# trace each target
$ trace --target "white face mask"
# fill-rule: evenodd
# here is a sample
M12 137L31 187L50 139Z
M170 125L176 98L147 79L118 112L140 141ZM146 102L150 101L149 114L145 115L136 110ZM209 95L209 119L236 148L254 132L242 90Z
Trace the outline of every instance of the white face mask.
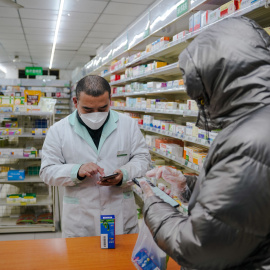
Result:
M91 129L96 130L100 128L103 125L107 118L109 112L92 112L94 113L80 114L81 120Z

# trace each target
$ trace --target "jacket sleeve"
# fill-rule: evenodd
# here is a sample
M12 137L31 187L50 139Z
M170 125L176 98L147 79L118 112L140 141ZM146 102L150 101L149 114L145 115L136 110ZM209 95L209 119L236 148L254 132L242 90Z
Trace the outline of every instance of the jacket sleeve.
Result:
M132 185L133 183L131 180L136 177L140 177L144 176L149 169L149 167L151 159L148 148L146 144L145 140L137 124L133 119L132 121L132 126L130 131L131 137L131 146L130 159L128 163L124 165L120 168L122 171L124 175L123 182L123 187L127 185Z
M186 179L186 187L184 191L182 193L181 191L180 197L184 202L188 202L190 199L195 185L197 180L197 176L195 176L185 175Z
M43 145L42 152L42 159L40 172L40 176L45 183L49 185L58 186L73 186L82 182L77 179L77 174L79 167L80 169L81 164L65 164L65 159L62 154L61 141L60 136L58 132L57 126L52 126L49 130Z
M238 265L244 261L265 238L269 231L270 224L269 209L269 203L270 189L265 188L270 171L268 167L248 157L232 155L214 165L200 184L201 188L194 207L191 211L189 217L184 217L175 209L154 196L147 199L144 206L144 211L145 221L158 245L170 256L181 265L187 267L195 269L226 269L232 266ZM256 197L256 201L251 199Z

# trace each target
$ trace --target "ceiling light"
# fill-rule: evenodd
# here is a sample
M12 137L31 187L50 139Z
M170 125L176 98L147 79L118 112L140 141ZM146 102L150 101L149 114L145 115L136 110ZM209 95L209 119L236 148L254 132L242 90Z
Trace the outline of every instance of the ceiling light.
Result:
M61 0L60 5L57 21L55 32L53 44L51 56L49 68L50 70L52 67L52 66L55 50L57 39L59 29L60 25L61 18L63 9L64 1L65 0Z
M68 13L67 16L70 16L72 14Z
M7 72L6 68L2 66L0 66L0 71L1 71L6 74Z

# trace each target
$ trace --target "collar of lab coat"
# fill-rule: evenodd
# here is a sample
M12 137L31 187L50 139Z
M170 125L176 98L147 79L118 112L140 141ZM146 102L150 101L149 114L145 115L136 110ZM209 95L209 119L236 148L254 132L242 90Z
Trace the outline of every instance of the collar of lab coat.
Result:
M110 116L103 128L102 133L100 140L98 150L87 130L82 124L80 124L76 116L77 110L76 110L70 115L69 116L69 122L70 124L73 128L76 133L87 142L96 153L99 154L102 147L105 141L109 136L117 127L117 123L119 119L119 117L118 113L112 110L110 110Z

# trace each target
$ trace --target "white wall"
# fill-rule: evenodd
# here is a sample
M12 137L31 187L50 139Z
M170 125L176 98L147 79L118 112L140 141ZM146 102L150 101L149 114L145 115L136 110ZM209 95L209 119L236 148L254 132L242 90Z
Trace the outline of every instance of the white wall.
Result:
M6 66L4 67L6 71L5 78L10 79L18 79L18 70L17 68L9 67ZM62 80L67 80L71 81L72 70L60 70L59 73L59 79Z

